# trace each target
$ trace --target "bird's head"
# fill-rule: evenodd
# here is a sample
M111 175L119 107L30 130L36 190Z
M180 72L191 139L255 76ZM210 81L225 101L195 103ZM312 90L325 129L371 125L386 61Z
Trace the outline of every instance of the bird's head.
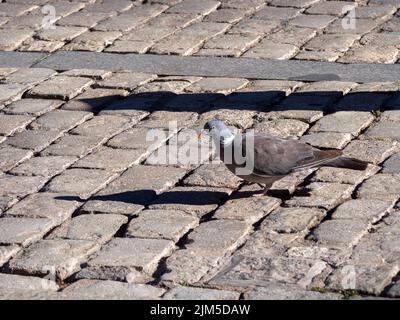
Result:
M208 121L207 121L201 134L201 135L205 134L209 134L211 136L215 143L223 144L227 144L233 140L234 136L227 126L226 127L225 123L220 120L216 119L212 119Z

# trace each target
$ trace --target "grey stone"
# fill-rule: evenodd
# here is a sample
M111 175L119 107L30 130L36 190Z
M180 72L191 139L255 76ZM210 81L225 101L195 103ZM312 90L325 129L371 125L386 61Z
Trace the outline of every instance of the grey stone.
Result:
M37 37L42 40L55 41L70 41L86 31L87 31L87 28L81 27L67 26L57 26L56 28L52 29L50 28L42 30L43 31L38 32Z
M120 228L123 224L127 223L128 219L125 216L112 214L97 214L95 215L86 214L77 216L66 222L52 232L46 239L61 239L84 240L94 241L102 244L110 240Z
M16 275L12 274L0 274L0 290L16 290L49 291L57 291L59 287L54 281L49 280L36 277L32 277Z
M23 161L29 158L33 155L32 151L20 149L9 146L5 146L2 148L0 148L0 170L3 171L8 171Z
M176 242L191 229L192 229L198 225L198 219L183 212L176 210L145 210L140 212L138 217L131 220L127 229L127 236L131 237L146 238L154 238L171 240Z
M71 131L71 134L75 134L87 136L99 136L108 138L122 131L130 126L134 124L130 118L126 117L107 115L102 116L97 116L90 120L80 125L76 128Z
M362 171L358 170L354 170L343 168L323 167L319 168L313 176L311 181L316 182L320 181L321 182L326 182L343 183L348 184L357 185L363 181L364 179L369 177L379 171L379 167L370 165L366 170Z
M0 103L2 103L14 100L20 98L23 93L27 88L27 86L26 85L18 84L0 84Z
M260 123L256 124L254 128L256 132L259 132L276 136L281 138L285 138L296 137L301 136L308 128L308 124L298 120L288 119L278 119L276 120L264 121Z
M9 175L4 174L0 176L0 185L2 186L0 192L0 196L12 197L16 197L20 198L25 196L31 193L36 192L43 186L45 182L45 178L36 176L36 177L17 176Z
M127 72L121 72L119 73L115 73L109 78L101 81L97 83L100 87L119 89L129 89L131 90L151 80L156 78L156 75L152 74L147 74Z
M378 164L398 150L400 146L396 142L388 140L353 140L344 150L344 155L350 157L354 157L358 159L370 162L374 164Z
M39 68L22 68L17 70L17 71L6 77L5 81L8 83L34 84L41 82L46 80L57 73L57 72L51 69Z
M12 103L5 108L4 112L12 114L29 114L39 116L45 113L53 110L59 107L63 103L61 100L41 99L32 99L26 98L28 99L24 99L18 100Z
M240 293L238 292L223 290L217 290L205 288L187 287L180 286L173 288L163 295L163 299L178 300L238 300Z
M396 153L387 159L383 164L383 168L381 172L384 173L400 173L400 153Z
M48 219L38 218L4 218L0 219L0 228L1 232L0 239L0 243L8 245L17 244L24 246L27 246L32 243L42 238L53 226L52 221Z
M17 254L20 249L21 248L17 245L7 245L5 246L0 246L0 267L2 266L16 254Z
M393 200L397 199L400 192L400 174L388 174L382 173L373 176L364 182L358 190L357 193L358 197L363 198L375 199L388 200Z
M30 128L34 130L48 130L67 131L78 125L83 122L89 119L93 116L90 112L76 111L71 111L57 110L55 111L49 112L43 115L30 124Z
M20 52L6 51L2 51L0 54L0 66L3 67L27 68L31 66L35 63L38 62L46 56L47 54L43 52Z
M49 177L49 178L58 174L68 167L78 159L76 157L58 156L50 156L46 157L34 157L24 162L16 167L9 172L14 175L33 176L40 176Z
M63 75L69 76L80 77L86 77L98 80L102 80L112 75L111 71L106 70L94 69L73 69L65 72L63 72Z
M350 133L330 132L315 132L317 133L312 133L305 135L300 138L301 141L309 144L316 147L321 148L325 148L342 149L350 142L352 137Z
M30 123L33 119L35 119L30 116L20 115L8 115L0 114L0 135L7 136L11 135L16 132L23 130L29 122Z
M375 126L370 127L366 133L367 138L378 139L386 139L384 138L400 141L399 124L395 122L387 121L381 121L374 125Z
M92 253L98 248L93 242L81 240L66 240L58 239L56 240L42 240L30 246L11 260L9 263L9 267L12 272L34 275L44 276L50 272L53 275L62 280L79 270L81 264L86 260L88 255Z

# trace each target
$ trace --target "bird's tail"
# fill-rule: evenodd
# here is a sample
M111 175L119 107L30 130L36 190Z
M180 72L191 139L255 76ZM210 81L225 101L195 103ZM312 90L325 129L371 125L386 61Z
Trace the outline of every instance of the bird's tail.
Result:
M340 157L335 158L324 163L323 166L335 167L340 168L346 168L356 170L365 170L368 166L368 162L353 158L340 156Z

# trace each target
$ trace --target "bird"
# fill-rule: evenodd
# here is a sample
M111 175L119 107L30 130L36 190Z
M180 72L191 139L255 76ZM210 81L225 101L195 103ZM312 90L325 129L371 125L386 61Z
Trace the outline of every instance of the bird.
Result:
M297 140L293 139L284 139L272 135L252 132L246 132L242 134L233 134L222 120L212 119L206 122L199 136L200 137L206 135L210 136L215 145L218 156L228 169L237 176L247 182L253 183L257 183L265 187L262 191L254 194L253 196L265 196L273 183L294 172L322 167L329 167L346 168L356 170L365 170L369 163L358 159L344 156L341 150L333 149L326 149L322 150ZM237 153L239 157L235 156Z

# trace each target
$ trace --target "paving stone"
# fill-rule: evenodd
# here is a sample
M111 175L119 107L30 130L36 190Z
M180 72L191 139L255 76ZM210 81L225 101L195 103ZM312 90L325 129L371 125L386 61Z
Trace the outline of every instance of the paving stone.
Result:
M400 153L397 153L393 155L386 160L383 165L382 173L400 173ZM0 151L1 153L1 149Z
M41 156L47 156L51 155L56 156L71 156L82 157L93 150L97 147L104 141L104 137L92 136L68 135L65 135L58 140L53 144L49 146L41 152Z
M43 185L45 183L45 179L42 177L36 177L14 176L5 174L0 176L0 183L1 187L0 192L0 196L4 197L23 197L31 193L37 192Z
M392 297L396 298L400 296L400 291L399 282L397 281L394 285L390 287L386 294L390 297Z
M279 21L273 19L271 20L249 19L244 19L229 29L229 33L233 34L254 35L263 35L268 34L272 31L278 28L280 25Z
M36 5L30 4L23 4L5 3L1 3L0 6L0 15L3 16L18 16L28 12L31 11L37 7Z
M0 135L6 136L11 135L16 132L23 130L34 118L30 116L20 115L6 115L0 114Z
M28 29L15 29L10 34L10 31L5 29L1 30L0 31L0 50L5 51L12 51L16 49L26 40L32 36L33 32L32 30Z
M354 3L353 4L349 4L345 1L330 1L328 2L320 2L312 6L306 10L307 13L312 14L325 14L338 16L344 14L349 11L353 9L358 5ZM342 11L345 9L347 11Z
M97 245L90 241L78 240L68 240L58 239L56 240L42 240L32 245L14 258L9 263L9 268L12 272L33 275L44 276L50 272L58 278L62 280L68 277L75 272L79 270L80 264L84 262L89 254L98 249Z
M98 80L102 80L112 75L112 72L107 70L93 69L72 69L61 73L65 76L82 77L86 77Z
M90 79L81 77L76 77L56 76L56 77L41 83L29 91L29 95L33 97L40 97L60 99L64 100L68 100L76 96L88 87L92 82Z
M37 34L37 37L42 40L53 41L70 41L86 31L87 31L87 28L81 27L76 27L70 26L66 27L62 26L57 26L56 28L52 29L45 29L41 31Z
M257 287L248 291L244 295L244 300L340 300L344 298L341 295L336 293L322 293L315 291L307 291L303 288L299 286L274 282L270 282L272 283L262 287Z
M157 287L143 284L124 283L117 281L111 281L87 280L83 279L76 282L66 288L60 293L63 298L75 300L102 300L106 299L115 300L127 300L150 299L154 299L162 295L166 290Z
M352 192L355 186L346 184L332 183L321 183L312 183L306 187L302 190L299 190L299 195L292 198L286 202L287 205L297 207L297 206L312 207L316 207L323 208L328 210L333 208L340 203L347 199L351 197ZM307 194L307 196L301 196L303 192Z
M129 282L134 281L140 277L139 273L150 275L154 272L160 259L170 254L174 247L173 241L157 239L123 238L115 238L108 243L88 261L88 268L81 271L77 277L84 277L95 278L106 280L125 280ZM111 276L113 279L106 279Z
M201 3L201 4L196 1L192 0L186 0L180 3L179 3L167 10L167 13L194 13L203 15L207 15L216 9L220 4L221 3L217 1L207 0Z
M56 51L64 46L64 42L62 41L47 41L43 40L33 39L32 40L28 39L27 41L22 44L19 48L19 50L25 52L46 52L51 53L55 51Z
M208 78L203 78L185 89L185 91L190 92L211 92L230 93L243 87L248 83L248 80L239 78L214 78L206 77Z
M0 148L0 170L3 171L8 171L21 162L31 157L34 154L30 151L6 146L2 148Z
M398 146L397 142L392 141L388 140L353 140L344 150L344 155L350 157L354 157L361 160L370 162L374 164L378 164L398 150Z
M51 177L60 173L66 168L76 161L76 157L62 157L51 156L47 157L35 157L28 160L19 165L9 172L14 175L25 176L38 176Z
M118 31L89 31L91 32L86 32L72 40L72 41L63 47L64 50L77 51L88 51L97 52L101 51L108 45L109 45L123 34Z
M326 211L314 208L290 208L280 207L275 210L264 219L262 223L263 228L274 231L280 233L291 233L300 232L304 230L310 229L317 225L324 217L326 215Z
M110 240L115 235L122 225L128 222L128 220L124 215L106 214L98 214L94 215L88 214L84 214L75 217L65 222L48 236L47 239L60 239L83 240L95 241L102 244Z
M36 218L8 218L0 218L0 227L1 231L0 242L1 244L10 245L16 244L24 246L27 246L36 241L41 239L53 226L52 221L48 219Z
M318 242L319 244L332 246L335 247L348 246L352 246L360 240L362 236L366 234L370 225L367 221L357 220L340 219L338 220L329 220L325 221L321 224L313 231L312 238Z
M315 132L317 133L312 133L305 135L300 138L301 141L311 145L315 147L321 148L325 148L342 149L351 141L352 137L350 133L330 132Z
M204 48L202 49L201 49L194 54L196 56L201 56L230 57L239 57L242 53L242 51L238 49L209 49Z
M33 99L27 98L25 99L17 100L8 105L3 111L7 113L14 114L27 114L32 115L39 116L45 113L53 110L59 107L63 103L61 100L41 99Z
M400 269L397 265L386 265L378 268L374 268L362 266L350 266L351 269L347 266L344 266L336 270L327 280L327 288L341 289L343 288L352 289L371 294L377 295L381 294L385 287L390 283L392 279ZM354 270L355 274L355 285L348 283L349 271Z
M224 9L224 8L213 12L209 14L205 17L204 21L217 22L233 23L237 22L243 18L249 11L247 7L247 9Z
M18 84L0 84L0 103L3 103L14 100L19 99L24 91L28 88L27 87L26 85Z
M99 13L110 13L115 11L116 12L122 12L127 10L131 8L133 4L132 3L131 1L123 0L116 0L118 1L113 1L111 2L105 1L98 3L91 3L86 5L83 11L92 14Z
M41 82L46 80L57 73L57 72L51 69L39 68L22 68L17 70L17 71L6 77L5 82L10 83L33 84Z
M30 129L37 130L48 130L67 131L93 117L92 113L80 111L74 111L54 110L56 111L49 112L41 116L29 125Z
M7 139L6 144L18 148L25 149L29 149L34 152L38 152L43 149L60 136L60 132L56 131L51 131L45 130L47 131L37 130L24 130Z
M64 26L74 26L90 28L94 27L98 22L107 18L110 17L110 13L100 12L88 12L80 11L67 16L57 21L57 25Z
M273 192L282 192L282 191L287 194L293 194L298 186L315 170L313 168L308 170L303 170L296 172L291 173L288 175L274 182L270 189Z
M177 32L171 36L163 39L157 43L151 48L151 52L157 54L170 54L189 55L198 50L198 49L203 43L203 42L224 32L230 25L225 23L203 22L198 22Z
M318 120L316 124L311 128L311 131L316 132L333 132L350 133L354 136L359 135L361 131L368 127L374 119L373 114L365 112L349 111L340 111L328 115Z
M225 34L220 36L213 38L205 43L203 47L205 49L219 49L234 50L238 50L239 52L243 52L247 49L253 45L257 43L261 36L255 35L246 35L246 36L235 34Z
M342 19L338 19L329 25L324 31L325 33L332 34L364 34L376 28L379 22L377 19L370 18L366 19L357 19L357 15L355 20L356 26L356 28L348 28L344 29L342 23Z
M338 62L345 63L394 63L398 58L398 49L391 47L374 46L364 46L351 49L345 54L345 56L339 59Z
M261 133L268 134L282 138L298 137L302 135L308 128L308 124L298 120L290 119L277 119L275 120L264 121L255 125L254 130Z
M353 92L355 93L350 93L346 95L340 100L336 104L334 107L335 111L349 111L353 110L362 111L370 111L379 109L382 105L389 97L386 92Z
M204 256L222 256L229 252L231 252L236 249L239 245L243 243L246 236L251 230L251 226L241 221L229 220L224 220L214 220L202 223L189 234L185 247L193 254Z
M200 186L207 187L205 186L216 187L225 187L234 189L240 185L241 179L239 178L229 171L223 163L218 164L203 164L185 179L184 182L185 185L194 186Z
M400 141L400 134L399 130L398 123L389 121L379 121L379 122L372 126L367 130L366 135L368 138L377 139L386 139L384 138Z
M379 0L375 2L377 2L375 5L373 0L368 6L357 6L355 9L356 17L359 18L365 19L370 18L382 18L392 14L396 12L396 7L397 3L394 2L390 3L390 1L384 1L380 3L379 2Z
M269 197L263 197L259 199L255 199L254 197L250 197L246 198L234 198L227 201L224 205L220 206L216 212L214 213L213 218L220 219L224 220L225 219L241 220L251 224L255 223L271 213L274 209L278 207L280 203L280 199Z
M320 61L332 62L336 61L339 57L341 55L337 52L331 51L300 51L295 57L295 59L299 60Z
M354 43L355 41L359 39L359 35L345 34L322 34L312 39L303 47L307 50L313 50L318 51L322 50L344 52L348 50Z
M9 75L18 70L17 68L2 68L4 67L0 68L0 76L2 79Z
M144 127L150 129L161 128L165 128L165 129L169 128L172 121L176 121L177 129L185 127L189 127L194 124L198 117L198 114L194 112L185 112L163 111L155 111L148 116L145 120L138 123L136 127L140 127L140 128Z
M59 288L57 284L53 281L46 279L35 277L23 276L11 274L5 274L1 273L0 276L0 286L1 290L26 290L31 291L29 290L36 291L57 291Z
M252 48L243 55L243 57L250 58L276 59L281 60L286 60L291 58L297 53L298 49L296 46L290 44L280 43L272 41L267 40L263 40L260 44Z
M317 181L326 182L343 183L357 185L363 181L364 179L369 177L379 171L379 167L370 165L366 170L362 171L343 168L326 167L322 167L317 170L315 174L310 181L316 182Z
M132 119L126 117L107 115L102 116L97 116L90 120L77 126L76 128L71 131L71 134L76 134L86 136L98 136L108 138L117 134L133 125Z
M63 17L71 14L82 9L85 5L85 3L73 3L66 1L56 1L58 2L51 4L55 7L57 14L57 16Z
M98 83L99 86L108 88L125 89L133 89L140 85L141 85L151 80L156 78L156 75L138 73L124 72L119 73L115 73L109 78L99 82Z
M4 216L10 217L33 218L46 218L52 220L55 226L56 225L60 224L72 215L73 211L81 205L79 197L74 197L69 195L43 192L40 192L29 195L17 203L4 213Z
M388 111L384 111L381 116L381 119L385 121L387 120L390 121L400 121L400 111L398 110L386 110Z
M111 148L103 147L81 159L72 166L75 168L82 168L101 169L118 172L123 170L135 164L139 164L144 154L142 150L119 149L115 149Z
M140 212L138 217L131 220L128 227L127 232L127 237L164 239L176 242L190 230L198 225L198 219L183 212L178 210L145 210Z
M269 35L264 39L274 42L288 44L298 47L300 47L316 36L316 30L314 29L301 27L291 26L287 26L282 29Z
M144 53L148 51L152 45L154 43L150 42L134 41L116 40L112 45L104 49L105 52L124 53Z
M395 35L396 34L376 33L368 33L361 38L360 43L361 44L365 46L365 45L372 46L383 46L381 47L390 46L399 47L400 43L400 37Z
M188 300L186 299L195 300L238 300L240 295L238 292L223 290L217 290L205 288L189 287L180 286L170 289L163 297L163 299L176 300Z
M329 24L335 19L334 17L327 15L313 15L309 14L307 15L301 14L289 21L289 24L296 26L303 27L321 29L325 28Z
M332 219L337 219L364 220L368 222L374 223L382 218L393 205L393 203L389 201L374 200L364 199L352 199L342 204L336 209L332 215Z
M113 177L114 173L109 171L94 169L89 170L76 168L67 170L60 175L52 179L48 185L46 186L46 190L50 192L63 193L67 193L77 195L83 198L87 198L94 193L105 186ZM75 183L80 180L79 184Z
M381 173L383 174L378 174L371 177L363 183L357 192L357 196L361 198L377 199L386 200L393 200L399 198L400 186L399 182L400 180L400 174L389 174Z
M184 285L196 283L210 271L220 265L220 257L201 256L196 254L191 253L189 250L183 249L174 252L171 256L167 258L166 263L166 272L161 276L161 280L170 283Z
M0 246L0 267L2 266L16 254L17 254L20 249L21 248L17 245L10 245L12 246L6 245L8 246Z
M300 92L298 93L294 93L290 95L285 99L278 103L279 107L285 108L305 110L310 110L324 111L331 106L333 102L336 98L330 95L318 95L313 93L309 93L305 92L305 93Z
M112 17L99 23L99 24L94 27L95 30L104 31L121 31L126 32L132 29L141 25L160 14L169 7L164 5L158 4L151 4L145 5L137 6L117 16Z
M173 210L181 210L187 213L200 217L216 209L221 202L232 192L230 189L224 188L198 187L176 187L166 192L165 192L158 197L149 207L150 209Z
M18 200L11 196L0 196L0 213L1 213L11 206L17 202L17 201Z
M201 114L201 120L205 121L211 119L216 118L220 120L229 125L241 128L248 128L252 127L255 118L257 113L256 111L248 110L238 110L226 109L217 107L210 110Z
M105 106L114 101L126 96L129 92L125 90L115 89L108 89L98 88L92 89L90 88L83 93L79 95L65 104L62 108L63 110L82 111L86 111L90 112L97 113Z
M216 287L230 288L241 287L248 287L261 286L272 281L278 281L293 284L300 283L306 280L311 281L326 268L326 263L320 260L302 259L303 260L277 257L249 257L235 256L227 269L210 280L209 284ZM316 269L314 273L310 274L310 270L313 266Z

